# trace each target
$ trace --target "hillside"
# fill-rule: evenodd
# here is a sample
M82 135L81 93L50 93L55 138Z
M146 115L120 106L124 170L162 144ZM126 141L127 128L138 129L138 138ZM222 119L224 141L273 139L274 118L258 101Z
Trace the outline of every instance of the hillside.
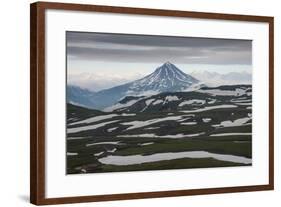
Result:
M124 105L109 112L105 112L69 105L67 131L67 173L81 173L141 170L152 170L186 168L240 166L251 165L252 150L252 98L250 85L238 85L236 86L224 86L213 88L205 87L196 91L168 93L162 93L149 97L139 97L129 96L119 102ZM128 105L130 101L136 103Z

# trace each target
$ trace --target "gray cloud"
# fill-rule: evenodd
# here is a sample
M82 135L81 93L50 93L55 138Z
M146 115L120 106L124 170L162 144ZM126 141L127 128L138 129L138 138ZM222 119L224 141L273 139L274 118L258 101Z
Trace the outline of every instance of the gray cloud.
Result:
M80 60L105 61L130 62L141 62L146 63L171 61L177 64L243 64L250 65L252 61L252 40L219 39L186 37L157 36L145 35L108 34L102 33L67 32L67 54L69 58Z

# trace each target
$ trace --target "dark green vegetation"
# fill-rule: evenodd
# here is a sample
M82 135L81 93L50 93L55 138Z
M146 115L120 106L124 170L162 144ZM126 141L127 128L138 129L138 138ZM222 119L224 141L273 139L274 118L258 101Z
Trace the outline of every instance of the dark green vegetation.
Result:
M127 101L132 101L135 97L128 97L119 102L125 106L117 108L111 112L105 112L89 109L68 104L67 119L68 128L67 141L67 174L147 170L179 169L192 168L222 167L251 165L251 161L247 163L233 160L225 160L212 157L202 157L198 158L184 157L169 160L165 159L151 162L138 162L128 165L119 165L110 160L111 156L128 156L128 160L135 155L147 157L164 153L172 153L202 151L222 155L231 155L251 159L252 151L251 86L228 86L224 88L204 88L199 92L186 92L164 93L147 98L143 97L131 105L126 105ZM103 163L103 158L108 158L107 163ZM213 94L208 90L214 90ZM227 93L230 91L238 93ZM215 94L219 90L219 95Z

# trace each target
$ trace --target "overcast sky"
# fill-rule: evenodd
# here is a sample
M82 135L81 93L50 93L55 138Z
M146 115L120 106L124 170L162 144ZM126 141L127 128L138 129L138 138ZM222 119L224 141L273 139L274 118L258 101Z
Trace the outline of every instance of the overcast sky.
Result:
M205 38L183 37L140 35L113 34L77 32L67 32L66 37L68 82L79 85L94 82L92 87L96 87L97 90L133 80L139 78L152 72L158 67L164 63L170 61L182 70L187 73L207 71L225 74L231 72L246 72L251 73L252 67L252 40L246 40L218 39Z

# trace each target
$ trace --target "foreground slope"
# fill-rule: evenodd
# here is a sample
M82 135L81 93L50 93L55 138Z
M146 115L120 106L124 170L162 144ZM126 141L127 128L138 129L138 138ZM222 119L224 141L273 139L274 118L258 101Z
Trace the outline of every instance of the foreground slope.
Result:
M235 86L222 86L218 88L203 88L196 92L164 93L159 94L149 101L147 97L139 100L132 105L116 109L110 112L104 112L82 108L72 105L68 105L67 144L67 173L81 173L141 170L151 170L208 167L218 167L251 165L252 149L252 98L250 85L239 85ZM167 107L162 107L155 108L154 102L163 105L165 99ZM128 101L135 99L129 96ZM142 103L146 103L145 107Z

